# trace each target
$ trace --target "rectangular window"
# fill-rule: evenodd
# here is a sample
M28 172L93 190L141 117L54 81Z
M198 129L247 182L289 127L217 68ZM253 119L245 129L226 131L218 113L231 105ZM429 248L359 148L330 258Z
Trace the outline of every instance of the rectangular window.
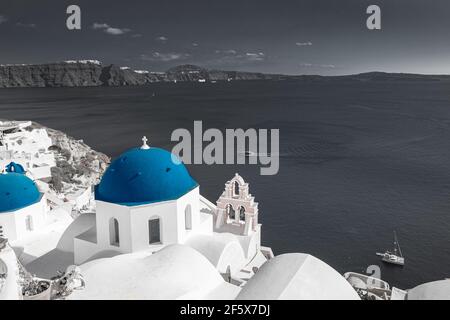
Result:
M160 234L160 219L151 219L153 220L149 220L149 244L161 243Z
M110 221L109 230L110 228L110 243L112 246L116 246L118 247L120 246L119 229L119 224L117 219L113 218Z

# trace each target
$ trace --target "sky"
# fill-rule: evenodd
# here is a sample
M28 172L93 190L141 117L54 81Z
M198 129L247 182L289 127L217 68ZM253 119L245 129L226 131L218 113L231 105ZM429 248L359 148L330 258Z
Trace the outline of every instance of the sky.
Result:
M89 0L0 0L0 64L39 63L81 59L95 59L140 70L163 71L180 64L195 64L212 69L255 71L267 73L339 75L373 71L402 72L432 74L450 74L450 1L446 0L269 0L129 0L125 1ZM70 31L66 28L66 9L71 3L81 7L82 30ZM381 30L368 30L366 26L366 8L374 3L381 8Z

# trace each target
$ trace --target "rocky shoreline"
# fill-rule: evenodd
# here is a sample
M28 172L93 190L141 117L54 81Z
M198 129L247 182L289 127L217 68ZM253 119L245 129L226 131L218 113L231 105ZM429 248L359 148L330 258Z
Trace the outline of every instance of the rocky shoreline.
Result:
M88 87L105 86L109 87L147 85L160 82L218 82L241 81L262 81L267 80L278 81L283 80L318 81L334 81L339 80L365 82L370 81L450 81L450 75L431 75L396 73L372 72L352 75L336 76L267 74L254 72L211 70L193 65L182 65L174 67L164 72L152 72L145 70L134 70L128 67L120 67L114 64L104 65L98 60L78 60L44 64L0 65L0 88L56 87Z
M31 87L82 87L105 86L125 86L144 85L159 82L202 82L225 81L258 80L278 80L286 77L281 75L270 75L259 73L213 70L209 70L193 65L188 65L178 66L170 69L166 72L151 72L144 70L136 70L126 67L120 67L116 65L103 65L101 62L93 60L85 60L83 61L70 61L57 63L41 64L19 65L0 65L0 88Z

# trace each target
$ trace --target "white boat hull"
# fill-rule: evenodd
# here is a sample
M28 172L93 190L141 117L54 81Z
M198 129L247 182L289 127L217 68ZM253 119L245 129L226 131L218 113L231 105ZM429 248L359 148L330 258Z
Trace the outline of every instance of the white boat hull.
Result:
M398 265L402 266L406 263L405 262L404 258L393 254L389 254L385 253L386 254L378 253L377 254L377 255L382 257L382 259L381 259L383 262Z

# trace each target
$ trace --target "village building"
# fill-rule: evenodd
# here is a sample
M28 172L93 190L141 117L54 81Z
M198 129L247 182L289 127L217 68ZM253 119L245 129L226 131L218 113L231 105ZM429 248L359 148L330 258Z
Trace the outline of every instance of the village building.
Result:
M32 128L32 123L29 121L18 122L14 121L4 121L0 123L0 171L5 171L12 162L19 164L34 180L39 180L48 181L51 177L51 167L56 166L56 161L54 155L49 149L53 144L46 130L41 128Z

